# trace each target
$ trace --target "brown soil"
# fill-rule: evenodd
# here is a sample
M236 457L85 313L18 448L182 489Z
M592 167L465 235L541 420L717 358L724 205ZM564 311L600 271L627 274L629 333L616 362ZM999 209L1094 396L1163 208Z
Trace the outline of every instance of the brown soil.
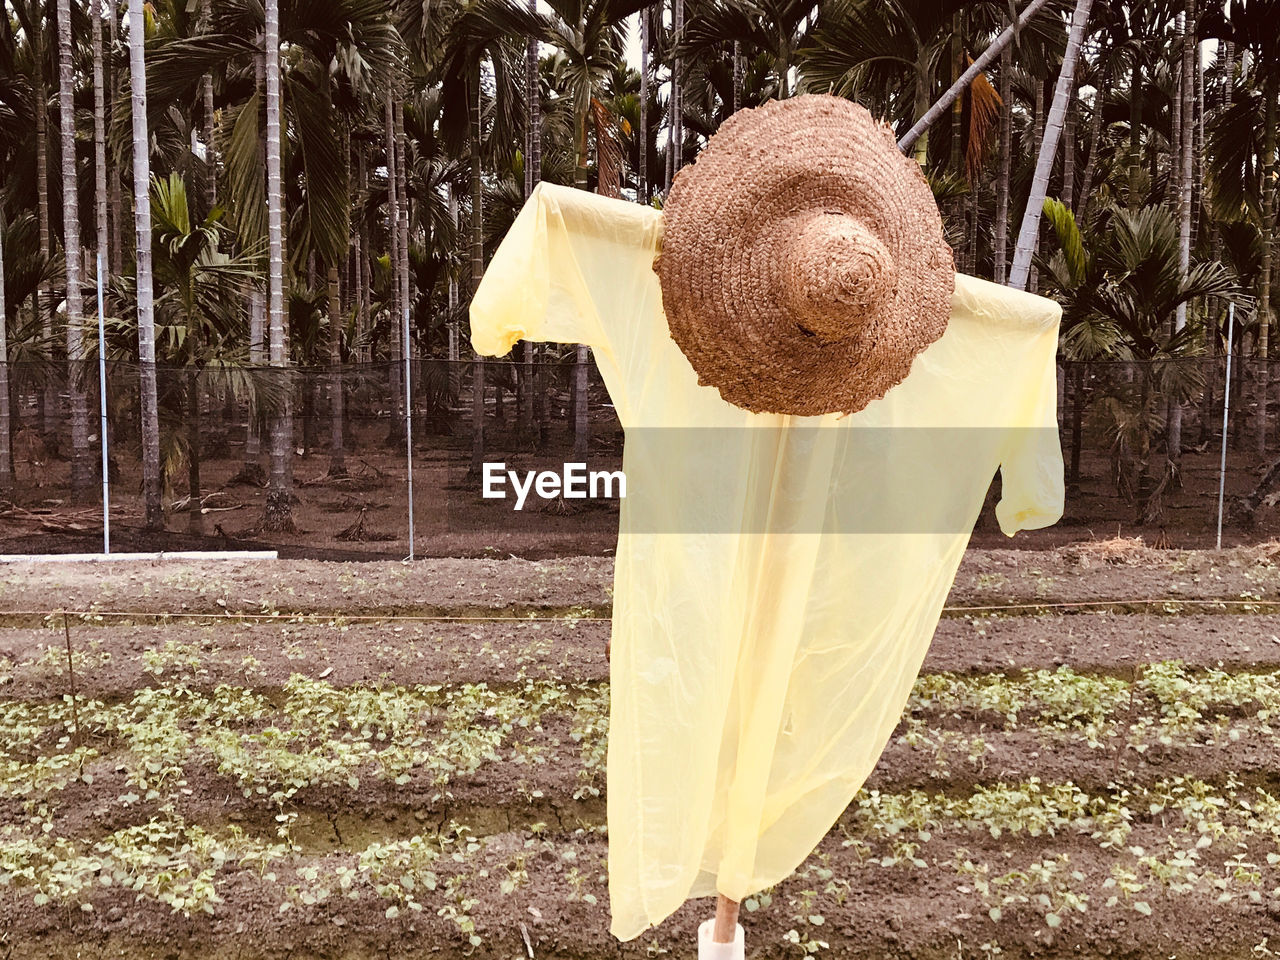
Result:
M362 774L359 789L306 787L288 802L297 849L269 880L255 864L227 865L217 877L222 902L211 916L186 917L114 885L92 893L91 910L33 903L29 894L0 884L0 957L206 958L527 957L525 934L537 960L659 956L693 960L693 930L711 906L693 901L660 927L624 946L608 937L603 797L575 796L583 768L567 717L551 712L535 727L516 730L497 756L440 786L418 772L401 786ZM484 682L494 689L539 679L598 686L609 674L603 650L607 617L611 564L605 558L558 561L486 560L421 563L132 564L0 567L0 704L59 702L69 691L62 620L42 626L37 613L53 608L96 609L105 619L70 618L78 697L120 704L145 687L181 686L210 694L221 684L251 687L277 707L289 676L301 673L341 688ZM981 825L950 820L918 843L924 867L890 861L892 838L845 847L861 816L853 807L799 874L773 891L773 905L745 914L750 957L789 958L804 955L784 934L795 928L831 944L818 956L927 958L1071 956L1250 958L1280 927L1280 896L1219 902L1210 891L1170 895L1146 889L1152 916L1094 901L1052 930L1037 903L1006 906L998 923L955 861L1025 870L1063 855L1094 892L1117 864L1135 865L1137 854L1102 848L1084 825L1037 837L1015 832L993 837ZM923 669L976 675L1069 665L1076 671L1132 678L1140 665L1180 658L1193 668L1280 670L1280 614L1280 577L1269 549L1249 548L1214 554L1155 551L1116 543L1044 552L970 551ZM1095 794L1115 781L1135 788L1183 775L1209 781L1230 797L1280 792L1280 746L1256 708L1231 709L1225 722L1247 732L1237 740L1211 731L1139 754L1111 738L1098 748L1026 716L1013 728L998 715L923 709L916 717L966 743L980 736L987 747L976 761L954 743L943 751L893 738L867 788L887 794L919 790L959 797L995 783L1070 781ZM387 901L371 893L309 905L296 900L310 868L330 876L366 846L446 831L451 820L467 824L481 846L463 861L439 860L437 891L422 898L426 910L386 916ZM54 834L88 841L162 814L159 800L118 801L129 790L120 743L105 735L93 743L101 753L65 789L0 800L0 823L24 823L36 802L49 804ZM272 838L277 807L242 794L235 779L196 757L186 764L175 808L188 823ZM1196 843L1180 814L1136 808L1128 849ZM1264 866L1277 844L1253 837L1242 851L1224 840L1204 852L1205 870L1226 875L1233 855ZM447 913L453 876L482 942L473 952ZM1112 612L1052 612L1054 605L1106 601ZM545 763L517 763L517 744L544 747ZM506 895L498 887L518 860L529 876ZM1263 866L1265 892L1280 887L1275 867ZM1140 703L1119 727L1154 712ZM463 621L422 621L421 615L481 617ZM1233 601L1221 607L1189 605L1191 599ZM248 731L274 722L272 715L241 725ZM848 884L828 889L822 869ZM1134 604L1152 598L1177 598L1180 604ZM263 623L235 613L280 614ZM973 610L1014 604L1014 611Z
M340 629L317 623L268 623L203 618L152 626L91 624L74 617L70 621L75 652L93 665L75 669L78 694L104 700L147 686L180 684L207 693L220 684L249 685L260 691L280 688L294 673L323 678L333 686L483 682L496 686L534 678L592 682L608 680L605 644L610 628L608 622L551 620L439 622L385 620L353 623ZM983 673L1069 666L1078 672L1131 676L1138 665L1178 659L1193 667L1236 669L1280 669L1280 615L1196 615L1084 613L1071 615L951 617L940 621L923 666L923 672ZM0 691L6 699L40 700L68 693L64 634L60 617L51 626L0 630ZM160 671L146 663L146 651L171 651ZM200 662L195 669L182 664L194 656ZM248 670L243 659L252 656L257 662Z
M138 613L151 620L163 614L319 615L323 617L473 615L608 617L611 604L612 560L606 557L572 557L536 561L444 559L421 563L286 561L272 563L231 561L121 561L109 565L12 563L0 567L0 614L8 625L21 625L22 615L59 610ZM1014 605L1017 613L1082 606L1124 612L1257 612L1272 606L1280 612L1280 544L1273 542L1219 551L1156 550L1131 540L1086 541L1047 551L970 549L959 569L945 615L1006 612L1000 608Z

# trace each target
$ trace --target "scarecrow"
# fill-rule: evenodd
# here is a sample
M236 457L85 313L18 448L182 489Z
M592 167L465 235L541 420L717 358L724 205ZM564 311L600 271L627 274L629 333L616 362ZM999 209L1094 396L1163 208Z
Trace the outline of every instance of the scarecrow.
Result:
M674 183L663 211L544 183L535 190L499 247L470 307L472 342L479 354L504 355L520 339L589 344L624 429L628 495L621 510L614 585L607 799L611 933L625 941L666 919L690 897L717 896L717 914L699 926L699 960L743 960L745 938L736 913L742 899L783 880L814 850L860 789L898 723L991 480L1002 474L997 519L1004 533L1050 525L1061 516L1064 483L1056 420L1056 355L1060 307L1046 299L956 273L932 193L916 163L899 153L890 130L850 101L817 94L772 103L731 116Z

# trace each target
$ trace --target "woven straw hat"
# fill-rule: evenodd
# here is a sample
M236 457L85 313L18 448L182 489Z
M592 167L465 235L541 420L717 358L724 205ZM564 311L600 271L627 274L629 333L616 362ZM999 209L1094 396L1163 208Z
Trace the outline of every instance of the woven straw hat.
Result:
M750 411L802 415L858 411L906 377L914 357L945 332L954 284L953 254L944 239L938 207L917 163L901 154L890 129L857 103L827 95L806 95L738 112L723 124L694 163L677 174L665 204L662 250L655 264L670 332L704 384L717 387L725 400Z

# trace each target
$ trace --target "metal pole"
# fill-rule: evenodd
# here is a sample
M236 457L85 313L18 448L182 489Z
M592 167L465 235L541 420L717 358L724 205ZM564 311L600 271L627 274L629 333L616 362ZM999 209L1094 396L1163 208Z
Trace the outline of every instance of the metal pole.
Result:
M103 554L110 554L109 506L109 461L105 353L105 333L103 277L103 254L99 249L96 262L99 348L100 431L102 458L102 485L103 507Z
M402 343L403 347L405 406L406 419L405 424L408 497L408 525L409 547L408 559L414 560L414 511L413 488L412 443L412 398L409 329L409 310L406 304L402 312Z
M1223 509L1224 505L1226 458L1227 451L1228 425L1231 379L1231 357L1233 333L1234 303L1228 305L1228 325L1226 349L1226 363L1223 410L1223 421L1217 527L1217 550L1222 548Z

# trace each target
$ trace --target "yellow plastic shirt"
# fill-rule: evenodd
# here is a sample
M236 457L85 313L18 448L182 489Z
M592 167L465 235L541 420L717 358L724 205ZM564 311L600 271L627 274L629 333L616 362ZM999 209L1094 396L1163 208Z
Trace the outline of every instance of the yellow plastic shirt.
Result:
M471 305L472 344L481 355L505 355L518 339L589 344L626 433L627 498L622 504L614 586L607 800L612 934L627 941L670 915L688 898L720 893L736 901L784 879L806 858L860 789L900 718L989 485L999 468L1003 485L996 516L1004 533L1050 525L1062 515L1063 469L1055 416L1059 305L1049 300L958 274L947 332L915 359L909 378L855 415L801 418L745 412L698 378L668 332L653 262L661 243L662 214L643 206L544 183L537 188L499 247Z

